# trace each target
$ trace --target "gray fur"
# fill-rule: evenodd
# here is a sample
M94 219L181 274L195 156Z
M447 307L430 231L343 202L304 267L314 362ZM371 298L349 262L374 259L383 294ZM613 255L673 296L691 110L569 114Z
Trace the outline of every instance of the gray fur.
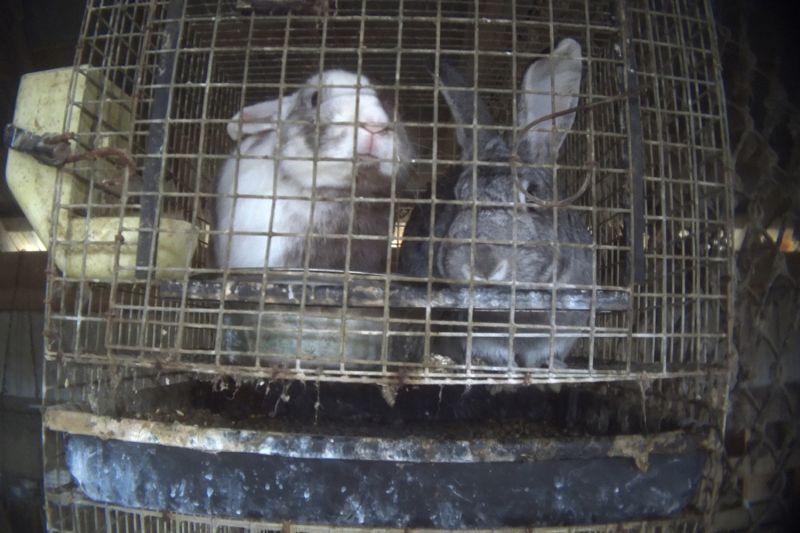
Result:
M518 288L524 288L526 283L587 284L592 282L592 254L590 248L561 245L568 243L590 245L593 239L575 212L559 208L557 237L553 221L553 210L548 208L529 208L522 203L508 165L511 155L510 147L498 133L485 126L492 126L488 106L473 92L453 90L469 86L457 69L443 60L440 71L440 79L444 95L456 123L463 126L456 131L463 165L456 173L451 195L454 199L473 202L472 205L438 207L433 236L460 239L467 242L444 242L434 248L434 275L462 287L471 282L514 282ZM507 331L511 313L475 311L472 323L484 322L495 327L474 327L471 340L472 358L492 365L549 366L551 361L550 312L515 312L516 336L487 337L488 332ZM519 168L518 177L542 199L552 198L552 173L541 169ZM420 250L417 242L401 249L401 270L411 275L427 275L427 257L413 256ZM561 367L576 339L552 337L552 367ZM467 347L467 337L437 343L443 354L463 363ZM556 312L555 321L558 326L585 326L589 318L588 312ZM430 235L429 210L416 210L409 224L416 234ZM457 312L450 320L466 321L466 312ZM528 160L529 163L554 163L554 160ZM485 202L499 202L500 206L487 206ZM536 152L528 147L522 155ZM437 196L448 197L446 189ZM484 163L504 163L496 166Z

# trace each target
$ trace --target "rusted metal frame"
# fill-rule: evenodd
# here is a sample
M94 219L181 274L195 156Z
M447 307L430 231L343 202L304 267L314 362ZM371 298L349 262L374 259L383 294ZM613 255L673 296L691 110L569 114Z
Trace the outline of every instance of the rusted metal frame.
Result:
M632 41L633 31L630 14L626 0L617 0L617 10L621 33L624 68L624 82L628 97L628 153L630 166L631 204L631 226L628 234L632 251L629 262L630 283L637 285L644 283L645 279L644 239L645 235L644 208L644 150L641 111L641 98L639 93L638 72L636 57Z
M338 283L305 283L301 280L262 285L259 280L233 279L229 277L226 281L214 280L192 280L186 285L180 281L165 280L159 284L159 295L165 298L179 298L185 293L187 300L221 300L235 302L247 302L271 304L326 306L341 307L345 301L349 306L366 307L384 307L387 297L390 307L423 308L467 308L472 300L474 306L483 309L507 310L512 306L519 310L549 310L552 303L552 291L548 289L522 289L517 287L512 296L510 288L500 287L481 287L479 291L466 288L444 288L428 292L427 287L393 284L387 296L383 282L365 283L352 282L346 290ZM556 309L589 310L592 306L592 289L562 289L556 292ZM621 290L597 290L596 311L625 311L630 304L630 294Z
M161 53L158 62L157 72L154 78L153 101L148 119L150 122L143 169L143 183L141 199L140 224L136 264L136 278L142 280L149 279L156 260L157 232L159 225L159 217L160 189L165 152L166 136L166 127L172 94L172 83L185 0L170 0L166 14L167 22L164 29L164 38L160 44L165 51Z

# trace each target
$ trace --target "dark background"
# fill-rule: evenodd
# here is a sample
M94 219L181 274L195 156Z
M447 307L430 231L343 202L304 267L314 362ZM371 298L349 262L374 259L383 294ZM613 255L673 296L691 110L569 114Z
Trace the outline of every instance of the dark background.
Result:
M77 0L1 0L0 5L0 127L12 121L19 79L25 73L72 65L74 61L76 42L79 34L85 2ZM3 179L0 185L0 217L22 214L10 195L5 182L5 153L3 149L0 163L2 167Z

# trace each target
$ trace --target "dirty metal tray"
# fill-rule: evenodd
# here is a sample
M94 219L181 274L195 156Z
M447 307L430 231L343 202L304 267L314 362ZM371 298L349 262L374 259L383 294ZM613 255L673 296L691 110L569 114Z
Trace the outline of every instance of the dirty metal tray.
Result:
M206 300L279 304L341 307L345 303L351 307L384 307L388 298L388 306L395 308L455 308L506 309L552 310L554 292L556 308L564 310L589 310L593 308L598 312L627 311L630 304L630 293L626 290L599 289L595 291L584 289L533 289L487 286L455 288L442 285L403 281L391 281L388 290L386 280L376 275L353 273L354 279L343 282L343 273L316 271L304 276L302 272L283 271L277 272L270 270L266 276L262 271L232 274L228 276L196 277L187 282L170 280L160 282L159 293L160 297L180 299L184 296L190 300Z
M233 427L201 427L197 425L96 415L71 408L49 408L44 416L47 429L65 433L65 451L68 468L78 487L90 499L123 506L173 512L347 526L464 528L613 522L670 516L690 509L697 496L710 455L703 436L679 430L651 435L544 437L503 440L488 438L464 439L416 435L402 436L334 435L322 432L267 431Z

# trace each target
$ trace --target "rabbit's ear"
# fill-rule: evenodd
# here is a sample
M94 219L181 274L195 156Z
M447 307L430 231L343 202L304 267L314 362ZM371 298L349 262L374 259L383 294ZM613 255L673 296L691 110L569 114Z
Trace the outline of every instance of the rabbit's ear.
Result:
M581 82L581 47L577 41L567 38L560 42L549 58L537 60L526 71L522 84L518 107L517 125L520 129L542 117L576 106ZM537 162L554 162L568 131L572 127L575 117L575 112L544 121L526 132L524 142L526 159Z
M473 160L473 136L477 131L477 145L479 154L486 154L488 148L493 140L501 140L498 134L489 129L476 127L480 125L492 126L492 119L489 110L485 103L477 94L476 89L469 84L458 69L447 60L441 59L440 64L440 80L443 87L442 93L448 105L455 121L459 126L456 130L456 137L462 153L462 160L466 161Z
M231 118L227 126L228 134L234 141L238 141L247 136L276 130L279 122L278 115L280 111L280 120L285 120L293 107L296 99L296 93L281 98L263 102L245 107Z

